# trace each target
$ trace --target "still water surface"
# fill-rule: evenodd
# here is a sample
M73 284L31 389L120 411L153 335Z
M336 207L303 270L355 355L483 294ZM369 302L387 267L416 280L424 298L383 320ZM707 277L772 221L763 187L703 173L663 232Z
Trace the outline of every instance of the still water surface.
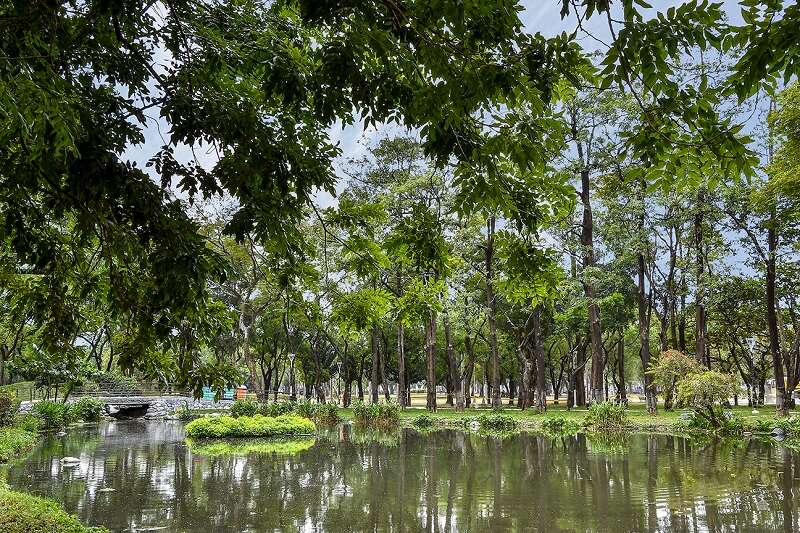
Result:
M526 433L503 439L445 430L423 435L407 428L391 436L360 433L347 425L320 433L315 441L277 447L278 452L237 455L206 455L220 450L191 449L184 441L183 425L178 422L132 422L106 422L72 431L65 437L46 436L29 458L0 471L12 487L57 499L86 523L104 525L113 531L216 532L316 531L410 531L453 532L548 531L800 531L796 493L800 487L800 455L787 449L752 440L735 443L698 443L667 436L632 435L621 441L598 441L582 436L555 439ZM75 468L61 467L60 457L77 456L82 462Z

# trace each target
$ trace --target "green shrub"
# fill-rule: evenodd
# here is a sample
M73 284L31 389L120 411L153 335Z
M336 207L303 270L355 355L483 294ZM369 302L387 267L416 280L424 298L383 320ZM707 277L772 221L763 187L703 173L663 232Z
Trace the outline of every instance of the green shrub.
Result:
M15 416L19 408L19 403L16 394L13 390L0 390L0 427L3 427L12 425Z
M188 406L184 405L177 408L175 412L176 417L180 420L186 422L193 420L200 416L191 411Z
M488 431L502 432L513 431L518 428L518 423L511 415L497 413L479 415L478 420L481 430Z
M294 409L296 414L302 417L308 418L310 419L314 417L315 411L315 404L306 399L302 399L294 403Z
M36 433L21 428L13 427L0 428L0 463L4 463L25 453L31 449L39 438Z
M40 422L37 417L30 413L24 414L18 414L15 418L14 423L14 427L30 432L37 432L40 428Z
M614 402L606 401L601 402L596 402L590 405L586 419L586 423L596 429L609 429L616 430L625 428L627 425L627 411L626 406Z
M251 417L257 414L261 406L258 401L250 399L236 399L230 407L230 416L235 417L239 417L244 416Z
M770 433L776 426L774 421L765 419L757 419L749 424L748 429L755 433Z
M74 415L73 411L69 405L64 403L48 400L42 400L35 403L32 409L32 414L38 418L40 422L40 427L44 429L65 429L70 423L74 422Z
M96 422L101 419L104 403L96 398L86 397L81 398L71 406L74 418L88 422Z
M262 415L274 417L294 413L296 407L295 403L287 400L288 401L282 401L270 403L266 403L262 405L259 411ZM311 418L311 416L307 416L307 418Z
M339 414L338 408L335 404L329 403L324 403L322 404L318 404L314 407L312 417L317 423L328 425L336 424L342 420Z
M7 490L9 489L0 482L0 530L4 533L96 533L107 532L106 528L97 528L87 527L81 524L76 517L68 514L54 501L28 494Z
M699 431L711 433L722 436L735 436L740 435L748 428L743 418L731 412L725 412L719 416L717 424L713 424L708 418L702 416L696 412L692 411L683 419L679 420L676 424L676 428L683 431ZM766 432L770 432L775 425L769 423L769 428Z
M394 427L399 425L400 417L400 407L394 402L366 404L364 402L358 401L353 404L353 413L356 424L368 427Z
M188 423L186 427L186 433L189 437L198 438L256 437L297 436L314 434L316 428L312 420L292 415L285 415L277 417L267 417L257 414L251 417L243 416L236 418L228 416L214 417L203 417Z
M543 419L541 423L541 428L544 432L554 434L569 434L577 432L580 428L579 423L562 415L556 415L552 416L549 416Z
M427 430L432 429L438 427L439 423L439 419L427 413L423 413L415 417L412 421L412 425L418 429Z

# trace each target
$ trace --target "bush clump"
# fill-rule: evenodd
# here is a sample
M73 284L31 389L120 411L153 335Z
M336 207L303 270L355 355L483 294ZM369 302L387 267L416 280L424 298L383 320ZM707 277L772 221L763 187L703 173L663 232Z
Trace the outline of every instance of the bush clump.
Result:
M76 402L71 406L73 418L87 422L97 422L101 419L103 407L104 406L103 402L95 398L87 397L83 397Z
M189 437L198 438L227 438L250 437L302 436L313 434L316 429L314 422L308 419L292 415L285 415L277 417L268 417L258 414L252 416L233 417L229 416L213 417L202 417L186 424L186 433Z
M259 402L255 400L247 398L248 399L238 399L234 401L229 410L231 416L236 418L244 416L251 417L259 413L261 406Z
M35 403L32 409L32 414L39 419L41 428L46 430L61 429L65 428L75 421L75 415L71 406L65 403L49 400L42 400Z
M399 405L393 402L366 404L364 402L358 401L353 404L353 413L356 424L367 427L378 427L387 428L399 426L400 416L400 409Z
M514 431L518 426L517 421L510 415L495 413L490 414L483 414L478 417L478 421L482 430L488 431L503 432Z
M439 419L427 413L424 413L417 416L413 419L411 423L415 428L423 430L429 430L438 427L439 423Z
M274 417L289 414L295 412L296 406L295 402L286 400L272 403L266 403L262 405L259 411L262 415ZM311 416L307 416L306 418L311 418Z
M0 463L4 463L25 453L31 449L39 438L36 433L21 428L13 427L0 428Z
M748 428L743 418L730 411L726 411L719 416L717 424L712 424L708 418L702 416L695 412L688 412L686 417L676 422L676 428L683 431L700 431L712 433L722 436L739 436ZM767 432L771 431L771 427Z
M342 420L339 414L338 408L335 404L327 403L317 404L312 408L312 419L319 424L328 425L333 425L338 423Z
M554 434L571 434L576 432L580 429L580 425L575 421L561 415L555 415L553 416L549 416L543 419L541 423L541 428L544 432Z
M627 410L625 405L607 401L597 402L590 405L587 416L585 420L586 425L590 426L595 429L606 430L617 430L624 429L627 425Z
M16 394L13 390L0 390L0 427L4 427L12 425L14 421L14 418L19 408L19 403Z

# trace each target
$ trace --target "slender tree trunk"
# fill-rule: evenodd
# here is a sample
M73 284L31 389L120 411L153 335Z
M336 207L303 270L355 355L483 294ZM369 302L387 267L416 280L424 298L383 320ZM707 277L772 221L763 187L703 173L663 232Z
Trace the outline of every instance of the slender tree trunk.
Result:
M625 375L624 363L625 353L624 348L625 344L624 339L624 332L620 332L620 339L618 345L618 350L617 354L618 358L619 386L619 402L626 406L628 402L626 394Z
M705 289L706 282L705 278L704 257L703 220L705 204L705 190L701 185L697 195L697 205L694 220L694 229L696 260L696 295L695 300L696 322L696 336L695 359L702 364L705 364L706 346L707 319L706 312Z
M404 336L404 327L402 322L398 322L397 327L398 359L398 388L397 395L398 403L402 409L406 407L405 395L406 383L405 369Z
M465 349L467 358L467 362L464 379L464 386L465 406L468 407L472 405L472 382L474 373L475 361L474 347L470 333L468 331L465 337Z
M435 368L436 336L437 319L435 312L431 312L426 326L425 335L426 367L426 389L427 393L426 404L426 408L432 411L436 411L437 407L436 400L436 383Z
M644 379L646 406L648 412L652 414L656 413L657 409L657 400L655 386L653 380L653 376L648 373L650 369L650 342L649 338L650 328L650 316L648 312L648 302L645 295L645 261L643 253L640 252L638 256L638 280L637 295L639 326L640 348L640 357L644 374Z
M391 398L389 390L389 386L387 377L386 372L386 361L388 353L388 346L386 346L387 342L379 352L380 370L381 383L385 401L389 402Z
M535 362L536 368L536 410L541 413L546 411L547 407L546 400L546 393L544 339L543 338L541 324L541 306L537 306L533 312L532 323Z
M490 349L492 380L492 398L491 403L493 407L501 407L500 369L496 325L496 306L493 283L494 271L493 258L494 260L494 248L495 216L490 216L487 221L487 239L485 251L486 287L487 309L490 338Z
M778 244L778 238L775 226L775 209L773 206L767 237L768 251L766 275L767 322L775 382L775 401L778 414L787 415L786 401L785 380L778 325L776 294L776 259Z
M463 386L460 374L460 368L455 353L452 336L451 325L449 319L449 315L446 311L443 317L445 332L445 340L447 344L446 348L450 381L455 395L455 406L458 411L462 411L464 407L464 399Z
M370 392L370 396L372 404L378 403L379 399L378 383L379 379L379 366L380 362L379 351L378 328L377 324L372 326L371 337L371 348L372 352L371 367Z
M587 344L582 339L577 350L578 359L575 374L574 399L575 397L575 406L586 406L586 399L585 380L584 376L585 372L585 367L584 363L586 356L586 352Z

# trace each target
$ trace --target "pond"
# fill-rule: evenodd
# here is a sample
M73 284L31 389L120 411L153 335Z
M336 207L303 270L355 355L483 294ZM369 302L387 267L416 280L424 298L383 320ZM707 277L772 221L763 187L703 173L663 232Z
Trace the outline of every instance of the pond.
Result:
M211 447L189 448L180 422L107 422L70 431L66 437L46 436L29 457L0 471L13 488L54 498L88 524L102 524L114 531L224 532L301 531L493 531L659 531L800 530L799 508L791 493L800 487L800 455L788 449L753 440L699 443L664 435L632 435L620 441L594 440L585 436L554 438L524 433L502 439L446 429L424 435L408 428L391 435L363 434L346 425L320 433L315 440L277 446L267 453L255 447L241 447L242 456ZM61 466L60 458L74 455L82 461L75 467Z

